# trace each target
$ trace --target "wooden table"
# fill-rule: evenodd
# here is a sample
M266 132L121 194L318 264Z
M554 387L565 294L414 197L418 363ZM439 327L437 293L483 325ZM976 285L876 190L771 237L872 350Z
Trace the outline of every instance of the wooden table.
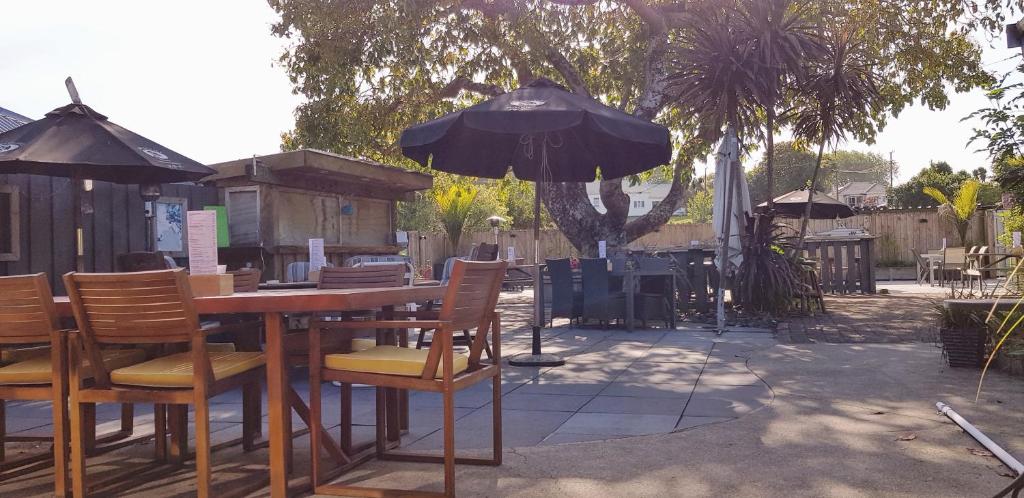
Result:
M446 286L405 286L393 288L329 290L308 289L286 290L273 290L235 294L228 296L196 297L194 301L197 313L205 314L263 313L266 336L265 348L269 418L270 489L272 497L285 497L289 494L287 465L290 460L292 438L288 370L283 341L285 330L282 319L282 313L314 313L389 308L412 302L422 302L442 299ZM58 314L68 317L73 315L67 296L55 297Z

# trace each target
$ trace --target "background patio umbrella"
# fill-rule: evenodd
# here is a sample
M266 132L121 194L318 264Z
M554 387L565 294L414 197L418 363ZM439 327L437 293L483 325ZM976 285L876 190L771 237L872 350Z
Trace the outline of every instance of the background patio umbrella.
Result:
M717 265L719 272L716 306L718 333L724 332L725 326L724 295L724 286L727 272L735 270L742 262L742 235L746 221L752 210L748 186L739 161L739 146L738 137L734 128L729 127L718 149L714 182L713 207L713 226L719 245Z
M811 197L811 219L831 219L852 217L856 214L851 207L821 192L815 191ZM809 195L809 190L796 190L777 197L774 201L774 209L777 216L788 218L801 218L805 211ZM767 202L758 205L759 210L767 208Z
M488 178L503 178L511 168L517 178L537 182L534 206L534 252L535 258L534 285L535 297L541 287L539 238L540 202L545 182L587 182L595 180L599 167L603 178L613 179L641 172L669 162L672 153L668 129L606 106L590 98L572 93L550 80L541 78L523 87L473 106L406 129L399 140L403 153L421 164L445 172ZM540 327L543 322L543 303L534 298L533 354L516 357L509 362L516 365L555 365L564 363L558 356L541 354Z
M77 242L76 269L83 271L82 211L81 200L82 180L96 180L124 184L141 184L144 199L151 201L159 197L159 184L198 180L216 171L109 121L106 117L82 103L72 81L70 77L65 81L73 103L48 112L43 119L25 124L0 135L0 174L29 174L72 178L74 215Z

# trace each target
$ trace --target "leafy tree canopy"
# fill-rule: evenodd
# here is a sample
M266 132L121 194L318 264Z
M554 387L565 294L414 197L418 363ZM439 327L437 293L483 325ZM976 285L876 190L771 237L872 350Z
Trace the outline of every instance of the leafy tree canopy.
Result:
M973 179L972 174L965 171L956 171L945 161L932 161L928 167L923 169L908 181L889 190L888 195L888 205L894 207L904 207L933 206L938 204L934 196L925 193L926 188L934 189L948 198L953 198L965 182ZM1001 190L996 184L979 182L977 196L977 202L987 206L1000 202Z
M837 187L852 181L864 181L888 184L889 174L889 161L878 153L843 150L824 155L822 168L817 184L817 190L828 193ZM815 165L816 154L800 146L798 142L786 141L775 143L776 195L807 187ZM763 161L747 173L752 202L759 203L764 202L767 197L766 169Z
M297 92L307 98L296 110L296 127L283 137L283 148L314 147L410 167L414 164L402 158L396 145L401 129L514 88L541 75L631 113L664 124L673 131L676 153L671 165L673 188L659 208L638 220L627 221L629 198L621 190L621 181L603 182L601 195L608 212L602 215L593 209L581 184L561 184L545 199L554 219L578 248L592 249L597 238L625 243L658 227L682 203L692 158L708 151L708 144L699 139L701 121L672 105L681 89L670 86L670 55L686 47L691 28L715 26L692 18L702 13L693 7L714 3L724 10L749 7L763 0L704 0L700 2L625 0L350 0L341 3L316 0L268 0L281 17L271 30L290 43L281 60ZM1004 7L1014 14L1017 0L872 0L793 2L813 11L813 20L820 26L841 25L868 33L867 52L877 71L885 106L853 127L852 136L869 142L889 117L916 100L936 109L948 104L948 90L964 91L992 80L980 64L980 50L969 34L979 26L995 33L1002 28ZM780 110L789 106L787 93L781 93Z

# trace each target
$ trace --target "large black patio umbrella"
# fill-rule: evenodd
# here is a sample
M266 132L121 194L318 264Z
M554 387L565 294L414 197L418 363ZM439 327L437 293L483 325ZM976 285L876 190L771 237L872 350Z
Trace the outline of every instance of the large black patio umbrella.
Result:
M72 178L74 215L77 244L76 268L83 272L81 201L82 179L141 185L144 199L153 200L159 196L159 184L198 180L216 171L111 122L103 115L82 103L72 82L70 78L65 81L73 102L50 112L42 119L25 124L0 134L0 174L29 174Z
M811 197L811 206L810 219L826 219L847 218L856 215L851 207L821 192L815 191ZM774 209L777 216L788 218L800 218L804 215L809 195L809 190L800 189L784 194L774 199ZM758 205L758 210L767 209L767 202Z
M590 98L572 93L550 80L541 78L523 87L473 106L406 129L399 140L403 153L423 165L442 171L464 175L489 178L503 178L511 168L517 178L537 182L534 206L534 282L535 296L541 287L539 238L540 204L545 182L587 182L595 180L599 168L603 178L612 179L638 173L669 162L671 154L669 129L606 106ZM563 364L563 360L553 355L541 354L540 329L543 319L543 303L535 297L532 353L515 358L509 363L525 366Z

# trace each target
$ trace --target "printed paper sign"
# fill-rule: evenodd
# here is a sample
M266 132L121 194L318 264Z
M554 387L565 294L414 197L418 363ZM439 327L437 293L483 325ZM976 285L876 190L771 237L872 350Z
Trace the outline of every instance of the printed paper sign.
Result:
M218 259L217 242L217 211L187 211L187 233L189 256L189 270L192 275L217 274Z
M602 240L598 242L598 246L599 258L606 258L607 256L607 244L605 240Z
M507 260L511 262L515 262L515 247L511 246L510 245L507 249Z
M322 267L326 266L326 259L324 251L324 241L321 237L317 239L309 239L309 253L310 271L319 271Z
M396 231L396 243L400 245L406 245L409 241L408 236L408 232L404 231Z

